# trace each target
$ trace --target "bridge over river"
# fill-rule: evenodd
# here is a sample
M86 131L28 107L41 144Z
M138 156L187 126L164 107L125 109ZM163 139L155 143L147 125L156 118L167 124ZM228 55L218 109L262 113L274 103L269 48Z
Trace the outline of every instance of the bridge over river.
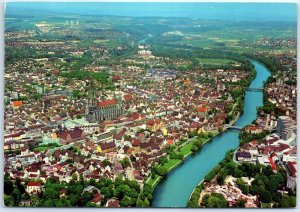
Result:
M257 92L263 91L265 89L263 87L259 87L255 88L253 87L249 87L245 89L248 91L252 91Z
M231 129L238 130L242 130L243 127L232 125L225 125L226 129Z

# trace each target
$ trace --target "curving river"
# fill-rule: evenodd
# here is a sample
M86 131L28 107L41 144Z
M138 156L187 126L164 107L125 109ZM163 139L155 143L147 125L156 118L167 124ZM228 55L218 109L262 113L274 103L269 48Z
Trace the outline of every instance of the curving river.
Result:
M224 158L227 151L235 149L239 146L239 132L234 130L226 130L226 131L215 137L209 143L205 144L201 150L188 158L178 167L169 173L157 186L153 195L152 207L185 207L193 190L202 179ZM263 104L263 92L256 92L246 91L244 109L244 113L237 121L235 125L243 127L252 123L252 121L256 119L257 115L257 107L262 106ZM269 70L263 65L255 60L251 60L251 62L254 66L257 73L256 78L251 82L250 87L255 88L263 87L264 81L266 81L270 74Z

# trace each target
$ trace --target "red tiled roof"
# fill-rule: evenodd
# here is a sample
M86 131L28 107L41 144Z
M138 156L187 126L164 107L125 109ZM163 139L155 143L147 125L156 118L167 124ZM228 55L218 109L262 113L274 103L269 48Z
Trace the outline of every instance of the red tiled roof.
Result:
M145 134L144 133L140 133L137 135L141 138L145 138Z
M274 152L270 155L272 158L276 156L278 155Z
M185 80L184 83L184 85L186 85L190 84L190 80Z
M271 157L268 158L273 171L277 171L276 165Z
M83 131L83 130L77 127L75 127L74 130L69 133L70 135L73 139L76 138L80 137L82 135Z
M189 102L189 98L185 97L181 99L183 100L182 101L186 103Z
M107 206L113 208L120 207L119 200L111 199L109 201L108 199Z
M60 150L55 150L55 151L53 155L55 157L59 157L61 154Z
M53 69L52 74L57 75L61 72L57 69L55 70L54 71Z
M115 142L113 140L112 142L106 143L101 143L100 146L102 150L106 150L109 149L117 147L116 146Z
M287 166L291 176L296 176L296 171L297 173L295 166L296 166L296 162L292 162L290 160L287 164Z
M191 122L191 127L194 128L200 128L201 126L199 122L193 122L192 124Z
M21 147L21 151L25 151L29 149L26 147Z
M141 176L140 175L140 171L139 170L135 170L133 171L134 177L135 179L139 179Z
M29 177L31 178L35 178L39 175L35 174L30 174Z
M162 121L160 119L156 119L154 120L156 124L158 124Z
M125 127L124 129L122 129L119 133L114 135L114 138L118 140L120 140L125 133L126 131Z
M58 138L60 138L66 140L68 135L68 134L67 130L63 130L65 131L59 132L57 134Z
M132 144L134 147L139 146L140 146L141 142L140 140L135 138L132 142Z
M26 185L29 186L41 186L41 183L37 182L30 182Z
M153 126L154 124L154 120L149 120L145 123L148 125Z
M123 96L123 97L125 101L128 101L132 99L132 95L128 94L126 95Z
M254 140L249 143L252 145L256 145L257 144L257 140Z
M100 102L98 102L98 106L101 107L103 107L117 104L117 100L115 99L111 99L113 100L108 100Z
M91 202L96 203L101 201L102 200L102 196L100 194L96 194L95 196L91 201Z
M153 120L148 120L146 123L146 125L148 125L152 126L156 123L157 124L161 123L161 120L159 119L155 119Z
M132 117L135 119L137 119L141 116L137 113L132 113Z
M204 107L200 107L202 106L198 107L198 111L201 112L206 112L208 110Z
M121 77L116 75L117 76L113 76L112 79L113 80L115 80L116 81L121 79Z
M296 154L297 152L297 150L294 146L293 148L283 153L287 155L288 154Z
M56 167L58 171L60 171L62 167L58 165Z
M23 105L23 101L13 101L13 106L15 107L22 106Z
M249 126L245 128L248 130L255 130L259 129L255 126Z
M13 134L5 135L4 138L18 137L21 135L25 134L25 132L20 132Z

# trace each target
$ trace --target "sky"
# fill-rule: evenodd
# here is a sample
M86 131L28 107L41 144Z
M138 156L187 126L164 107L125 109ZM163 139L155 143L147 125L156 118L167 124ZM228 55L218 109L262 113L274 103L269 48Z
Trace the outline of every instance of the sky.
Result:
M10 2L6 4L6 14L27 14L30 10L66 13L71 13L85 15L108 15L131 16L152 16L175 17L185 17L207 19L220 19L268 21L274 20L277 21L296 21L297 17L297 5L293 3L186 3L182 2L174 3L167 3L163 2L157 3L150 2L146 3L137 2L135 3L131 2L119 3L112 2L108 3L94 2L32 2Z

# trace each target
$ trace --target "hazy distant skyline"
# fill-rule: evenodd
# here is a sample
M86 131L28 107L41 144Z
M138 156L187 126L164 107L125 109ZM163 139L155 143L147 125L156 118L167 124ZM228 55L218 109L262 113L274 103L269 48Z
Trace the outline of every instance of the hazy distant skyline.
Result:
M124 2L54 2L26 2L8 2L6 5L6 15L28 15L28 10L51 12L56 12L72 14L87 15L106 15L127 16L140 17L144 16L179 17L185 17L206 19L243 20L268 21L297 21L297 4L293 3L216 3L192 2L194 3L176 2L130 2L132 3Z

